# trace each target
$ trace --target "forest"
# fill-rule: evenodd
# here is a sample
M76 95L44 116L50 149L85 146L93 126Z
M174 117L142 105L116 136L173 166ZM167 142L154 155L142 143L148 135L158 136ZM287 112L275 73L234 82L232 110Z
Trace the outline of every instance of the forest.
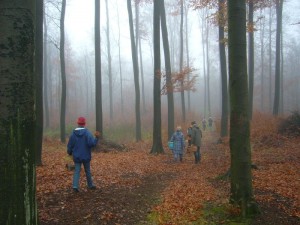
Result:
M1 0L0 5L0 147L0 224L56 225L65 224L202 224L300 224L299 168L300 106L300 18L299 14L300 4L297 0L99 0L90 1L69 0ZM86 135L86 144L77 150L78 137L74 138L78 133ZM76 150L88 156L87 161L78 161ZM178 133L182 142L179 154L177 142ZM175 146L171 150L169 144L172 139ZM188 127L192 127L193 133L189 136ZM198 131L201 142L195 140Z

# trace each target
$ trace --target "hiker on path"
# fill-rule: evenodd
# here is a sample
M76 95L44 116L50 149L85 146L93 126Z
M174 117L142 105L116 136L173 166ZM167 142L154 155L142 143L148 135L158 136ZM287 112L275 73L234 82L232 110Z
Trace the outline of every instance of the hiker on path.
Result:
M192 124L193 125L192 132L192 142L191 140L193 147L192 147L194 150L195 163L198 164L200 163L201 157L200 151L202 135L202 132L198 125L197 125L195 121L193 121Z
M74 129L69 139L67 147L67 153L73 156L73 160L75 165L75 168L73 178L73 188L74 192L79 192L79 183L80 175L81 165L82 163L86 174L87 185L89 189L97 189L93 182L90 169L91 153L91 149L97 145L100 134L97 130L93 136L89 130L85 128L86 121L84 117L79 117L77 121L78 127Z
M202 121L202 126L204 132L206 130L206 126L207 122L205 118L203 118Z
M208 121L208 125L210 129L211 131L212 129L213 121L212 117L209 117Z
M171 140L174 144L173 151L174 156L174 160L176 161L180 160L180 162L182 162L183 156L183 152L185 147L185 143L184 136L181 130L181 127L179 126L177 126L176 130L173 135L172 134Z

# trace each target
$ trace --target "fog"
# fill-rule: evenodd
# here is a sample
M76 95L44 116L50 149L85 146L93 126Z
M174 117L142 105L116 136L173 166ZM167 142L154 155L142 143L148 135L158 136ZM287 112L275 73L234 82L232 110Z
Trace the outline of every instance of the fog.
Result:
M187 15L187 28L184 24L184 63L195 69L192 76L197 76L195 87L196 91L185 91L185 101L188 114L186 124L193 120L200 120L204 117L212 116L216 121L220 120L221 110L221 79L219 61L218 34L218 27L213 24L213 15L217 9L194 9L185 7ZM77 116L87 116L88 126L94 127L95 115L94 18L94 0L67 0L65 24L66 46L67 105L66 123L74 127ZM112 71L113 99L113 115L111 120L109 107L108 58L106 34L107 30L106 21L105 1L101 0L101 61L104 128L117 124L133 125L135 121L135 96L127 6L125 0L116 0L108 1L110 27L109 25ZM272 113L272 106L274 97L276 10L272 8L257 9L254 13L255 29L254 37L255 43L254 112ZM287 114L292 111L300 109L299 97L300 93L300 23L300 2L296 0L287 0L283 5L282 63L283 85L283 113ZM49 101L50 129L59 127L60 87L59 49L55 46L59 46L59 14L60 2L53 4L46 0L47 48L47 84L48 90L45 94ZM143 73L144 82L140 79L142 125L144 129L151 129L153 113L153 49L152 38L153 22L152 17L153 11L152 4L141 3L139 12ZM166 13L171 55L172 72L179 72L180 45L179 30L180 18L179 7L174 0L166 0ZM181 116L182 112L181 108L180 93L175 93L175 124L182 124ZM162 94L162 113L163 129L167 129L167 97ZM161 41L162 70L164 70L164 55ZM135 7L133 3L133 13L135 21ZM204 38L203 34L208 35L207 42ZM120 63L118 41L120 41ZM124 101L124 106L120 105L122 97ZM142 91L146 98L143 99ZM190 105L188 100L190 94ZM187 45L189 50L187 54Z

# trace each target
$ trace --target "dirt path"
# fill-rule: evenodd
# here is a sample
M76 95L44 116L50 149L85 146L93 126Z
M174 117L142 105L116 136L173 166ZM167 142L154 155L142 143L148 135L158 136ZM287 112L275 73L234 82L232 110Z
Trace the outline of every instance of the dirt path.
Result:
M187 224L181 221L189 221L195 224L229 224L230 218L225 217L218 218L218 214L200 218L207 204L217 206L227 204L230 189L228 180L215 179L228 170L229 166L229 152L224 146L214 143L217 139L214 133L205 132L204 143L201 150L202 154L202 160L200 165L194 165L194 158L191 153L185 155L183 163L173 163L171 152L166 149L166 155L154 156L149 154L150 145L146 143L135 144L130 147L129 151L119 152L97 153L93 155L92 166L93 177L98 189L92 191L85 188L85 181L84 174L81 175L81 190L78 194L71 190L72 172L66 171L65 146L54 143L46 143L43 159L44 166L37 169L37 195L40 225L96 225L100 224L117 225L149 224L147 217L154 210L160 217L161 224ZM254 193L263 214L254 219L252 225L279 224L295 225L300 223L300 219L292 213L299 211L299 201L294 197L297 190L295 183L285 186L282 182L277 185L273 185L262 183L269 178L274 183L277 176L284 176L292 182L299 182L296 177L292 180L293 174L287 178L287 172L299 167L298 160L294 161L295 165L288 161L289 154L284 154L280 151L272 152L272 158L264 156L270 152L254 152L254 160L259 169L254 171ZM299 158L299 153L293 151L293 156ZM286 190L290 191L290 195L286 195Z

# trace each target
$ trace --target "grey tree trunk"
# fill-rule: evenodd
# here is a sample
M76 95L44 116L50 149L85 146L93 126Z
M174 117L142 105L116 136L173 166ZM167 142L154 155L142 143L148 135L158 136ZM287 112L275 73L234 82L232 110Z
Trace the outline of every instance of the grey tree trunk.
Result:
M112 73L111 58L110 41L110 30L109 15L108 6L108 2L109 1L105 0L106 10L106 25L107 31L106 29L107 47L107 51L108 69L109 87L109 97L110 115L110 121L113 121L113 96Z
M48 43L48 30L46 18L45 13L45 3L43 6L43 17L44 28L43 49L43 75L44 80L43 78L44 100L44 109L45 123L44 127L47 128L49 128L50 123L50 119L49 104L49 90L48 83L49 78L48 67Z
M135 44L134 33L133 24L132 13L131 0L127 0L127 6L129 18L130 34L131 40L131 44L132 58L134 74L135 94L136 100L135 98L135 103L136 123L136 141L140 141L142 140L141 133L141 124L140 105L140 96L139 79L139 75L138 64L137 53Z
M96 81L95 88L95 92L96 122L96 130L100 132L101 138L103 137L103 122L102 101L102 86L101 65L101 56L100 35L100 0L95 0L95 83Z
M269 98L269 111L271 114L272 110L272 59L273 61L272 56L272 21L273 17L272 12L272 7L270 7L269 24L269 94L268 92Z
M265 97L264 93L265 87L265 64L264 66L265 59L264 55L265 53L265 49L264 44L265 44L264 40L265 32L265 18L263 18L260 21L261 32L260 33L261 51L260 50L261 64L261 107L260 107L262 112L264 112L264 101ZM261 11L260 16L262 17L263 13L262 8Z
M222 97L222 109L221 124L220 137L224 137L228 135L228 91L227 76L227 72L225 42L224 28L225 24L225 14L224 16L225 10L225 0L219 0L219 12L220 16L219 27L219 48L220 56L221 76Z
M0 0L0 60L1 64L0 71L0 100L1 104L0 123L0 197L0 224L19 225L36 225L37 221L36 186L35 158L36 146L35 139L36 141L35 99L36 89L42 87L36 87L35 82L36 78L34 64L35 59L34 55L35 49L35 15L36 1L6 0Z
M249 77L249 117L250 121L252 119L253 103L253 96L254 78L254 29L250 29L249 34L248 32L249 43L248 54ZM248 12L249 17L249 21L248 23L250 28L254 26L253 19L254 10L253 5L253 0L250 0L249 3L249 14Z
M257 206L254 200L252 188L251 160L250 139L250 123L248 113L248 108L249 104L248 95L247 67L246 38L246 0L228 0L228 36L229 58L229 79L230 101L230 107L231 111L230 118L230 135L231 169L231 187L230 202L235 205L241 207L242 216L248 216L257 213Z
M281 40L280 42L281 37L282 25L282 14L283 0L276 0L276 13L277 19L276 38L276 51L275 70L275 91L273 109L273 115L277 116L279 113L279 108L280 90L280 65L281 67L280 60L280 48Z
M120 83L120 94L121 102L121 106L122 116L124 113L124 107L123 90L123 83L122 70L121 53L121 48L120 44L121 46L120 39L120 21L119 14L118 3L117 6L117 11L118 27L118 50L119 66Z
M165 10L164 0L161 0L160 3L160 7L159 7L161 11L160 13L161 17L161 26L163 42L165 60L166 76L167 93L168 103L168 139L170 139L175 129L174 126L174 119L175 121L174 114L174 104L173 85L171 79L171 74L172 76L171 70L170 53L168 35Z
M185 34L186 48L186 56L187 66L189 69L190 65L189 48L189 35L188 18L188 12L189 8L187 4L185 6L185 26L186 30ZM187 106L189 114L191 111L191 103L190 94L190 90L188 90L187 95L188 95L187 98L188 101L187 105L189 106ZM190 75L189 73L187 77L188 81L190 81Z
M183 69L183 0L180 1L181 7L181 12L180 29L180 64L179 69L181 73ZM183 81L181 81L181 88L182 86L181 94L182 112L182 122L184 123L186 120L185 100L185 98L183 86Z
M161 69L160 46L160 1L162 0L154 0L153 13L153 45L154 55L154 75L153 98L153 104L154 108L153 121L153 144L150 153L155 154L159 153L163 153L164 151L162 143L161 120Z
M42 152L43 130L43 0L40 0L36 1L36 24L35 41L36 39L35 48L35 60L36 84L38 88L36 90L36 96L35 94L36 100L36 155L36 165L41 165L42 163Z
M66 91L67 87L66 82L65 60L65 54L64 49L65 41L64 26L65 16L66 4L66 0L62 0L61 16L60 21L60 56L61 76L61 97L60 116L60 138L62 143L65 143L66 139L65 121L66 111Z

